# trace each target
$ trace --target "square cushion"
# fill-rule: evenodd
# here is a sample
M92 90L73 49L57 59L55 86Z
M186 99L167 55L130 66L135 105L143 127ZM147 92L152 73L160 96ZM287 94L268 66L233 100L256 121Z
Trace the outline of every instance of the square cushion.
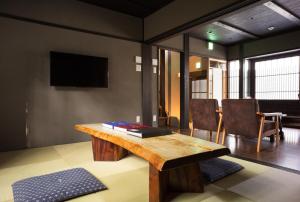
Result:
M14 202L32 202L30 201L39 202L44 202L42 201L52 202L63 201L83 195L103 190L108 188L91 174L83 168L75 168L50 174L28 178L16 182L12 185L14 198Z
M207 182L211 183L239 171L244 168L242 166L234 162L229 161L219 158L208 159L210 160L201 161L199 162L201 171L202 172L204 177Z

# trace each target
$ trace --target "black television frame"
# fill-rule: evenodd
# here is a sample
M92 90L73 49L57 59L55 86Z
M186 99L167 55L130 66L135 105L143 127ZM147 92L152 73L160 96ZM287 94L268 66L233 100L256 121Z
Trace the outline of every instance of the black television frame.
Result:
M71 53L62 52L54 51L50 51L50 86L59 87L65 87L100 88L108 88L109 79L108 62L108 58L95 56L86 55ZM103 69L98 70L99 73L104 73L101 80L97 81L97 77L92 78L94 74L91 73L89 76L92 80L90 82L87 78L83 79L82 77L84 68L81 64L73 64L71 63L77 60L82 60L82 61L86 60L94 70L92 71L96 72L95 66L97 59L99 64L102 63L102 66L98 67ZM73 56L74 61L63 61L70 64L67 65L74 65L77 69L75 74L73 74L73 79L66 76L68 70L67 68L60 72L60 75L57 74L57 66L62 65L62 61L61 64L58 64L58 57L64 57L71 60ZM58 78L63 77L69 78L65 80L63 78ZM70 71L70 67L69 68Z

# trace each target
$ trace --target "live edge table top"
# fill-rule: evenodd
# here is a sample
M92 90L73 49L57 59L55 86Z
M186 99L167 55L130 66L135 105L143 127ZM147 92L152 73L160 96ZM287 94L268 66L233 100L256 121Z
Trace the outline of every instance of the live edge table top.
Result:
M129 135L124 132L115 131L115 130L103 127L101 124L83 124L81 125L76 125L75 129L82 132L100 139L110 142L123 148L133 153L134 154L143 158L153 165L159 171L170 169L185 164L193 163L198 161L229 154L230 150L224 146L214 143L189 136L183 135L177 133L169 135L160 136L148 138L141 138Z

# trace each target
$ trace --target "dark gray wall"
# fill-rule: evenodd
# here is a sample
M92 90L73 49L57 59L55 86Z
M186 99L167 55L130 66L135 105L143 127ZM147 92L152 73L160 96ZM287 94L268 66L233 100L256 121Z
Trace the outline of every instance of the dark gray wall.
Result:
M142 19L117 12L92 5L76 0L0 0L0 12L41 21L83 29L127 38L135 40L143 40L143 23Z
M190 41L189 45L190 49L190 55L194 55L194 54L203 56L204 57L208 57L220 59L226 59L226 48L223 46L219 44L214 43L214 48L213 50L209 50L208 47L208 42L197 38L190 37Z
M74 131L74 124L83 123L100 122L110 120L120 120L135 121L136 115L141 115L141 73L135 71L134 56L141 55L141 45L138 43L67 30L0 17L0 27L1 31L0 44L0 85L1 91L0 110L1 114L0 119L0 146L1 150L20 148L24 142L25 126L25 103L28 103L28 116L29 134L27 140L28 147L36 147L82 141L90 138ZM95 88L57 88L49 86L49 54L51 50L105 57L109 57L109 88L105 89ZM21 144L12 145L12 140Z
M293 32L292 32L263 39L251 41L244 43L243 44L244 53L244 57L251 57L255 56L268 54L272 53L281 52L289 50L298 49L300 48L300 31L295 31ZM228 48L228 60L231 60L238 59L239 55L239 45L234 45L229 47Z

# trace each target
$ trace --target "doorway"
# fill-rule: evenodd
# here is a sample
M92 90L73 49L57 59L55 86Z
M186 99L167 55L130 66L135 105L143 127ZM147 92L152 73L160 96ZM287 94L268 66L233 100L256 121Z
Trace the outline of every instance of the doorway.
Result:
M190 99L217 99L221 106L221 100L227 98L227 80L226 78L227 74L226 61L217 59L199 56L193 55L189 56L190 84Z
M158 88L158 96L159 110L158 125L161 127L170 127L176 129L180 128L180 52L162 49L159 49L159 65Z

